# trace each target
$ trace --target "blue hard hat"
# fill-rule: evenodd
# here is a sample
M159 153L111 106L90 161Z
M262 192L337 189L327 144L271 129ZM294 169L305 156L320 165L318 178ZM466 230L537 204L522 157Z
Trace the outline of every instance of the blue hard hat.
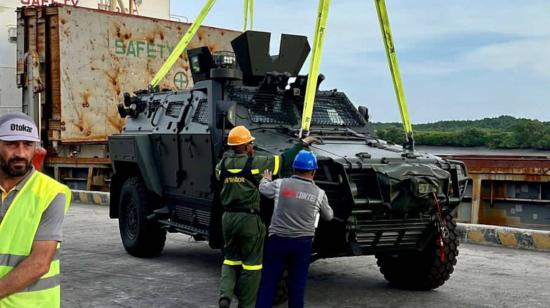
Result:
M294 160L293 164L293 168L295 169L311 171L311 170L315 170L318 168L317 161L315 154L309 151L303 150L301 150L297 155Z

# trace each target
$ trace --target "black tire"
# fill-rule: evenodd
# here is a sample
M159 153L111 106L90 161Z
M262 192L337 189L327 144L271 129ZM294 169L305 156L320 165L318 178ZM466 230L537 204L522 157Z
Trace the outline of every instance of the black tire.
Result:
M456 224L453 220L453 216L449 215L444 219L449 232L449 237L444 239L445 261L441 263L440 256L440 251L436 244L436 238L431 240L423 251L419 251L405 252L397 254L376 254L377 263L386 280L393 286L398 288L410 290L431 290L442 286L449 278L457 262L458 250L459 242L456 229Z
M150 215L155 208L155 199L153 195L149 193L140 177L132 177L127 179L122 186L119 201L119 228L122 241L124 247L129 254L133 256L147 258L159 256L164 248L166 237L166 230L154 221L149 221L146 215Z

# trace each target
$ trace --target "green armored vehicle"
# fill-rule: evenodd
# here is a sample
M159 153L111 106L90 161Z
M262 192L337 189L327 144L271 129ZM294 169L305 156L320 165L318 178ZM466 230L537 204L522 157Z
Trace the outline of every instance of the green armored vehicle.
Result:
M127 95L119 106L120 116L129 118L122 132L109 138L109 146L114 172L111 184L110 218L118 218L123 245L129 254L139 257L153 257L160 254L164 246L167 232L180 232L208 242L211 248L222 248L221 221L222 210L219 200L220 185L214 176L214 167L226 148L226 137L232 126L243 125L248 127L256 138L257 154L276 155L298 140L307 77L298 74L310 50L306 37L282 34L279 56L269 56L270 33L247 31L232 42L233 51L211 54L207 47L187 51L195 86L187 91L143 91L133 96ZM458 253L458 241L452 214L466 190L467 172L464 164L417 152L379 140L369 128L367 108L356 108L343 92L317 90L310 133L321 138L322 144L310 147L318 156L319 168L315 181L326 192L337 219L319 224L314 241L312 260L344 256L375 255L382 273L392 285L407 289L428 290L441 286L453 271ZM262 203L266 223L269 223L269 200ZM289 174L290 170L282 170L283 176Z

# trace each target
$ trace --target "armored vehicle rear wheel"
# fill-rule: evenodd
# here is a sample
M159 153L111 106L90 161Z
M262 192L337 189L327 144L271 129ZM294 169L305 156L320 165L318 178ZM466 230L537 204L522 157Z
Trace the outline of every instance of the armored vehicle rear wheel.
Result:
M399 288L411 290L429 290L437 288L443 285L453 271L457 261L459 243L456 228L456 223L452 220L452 216L449 215L444 219L449 232L448 238L444 240L445 258L443 262L440 259L440 251L436 244L436 239L431 240L423 251L418 251L406 252L395 254L376 254L377 262L381 272L391 285Z
M150 215L155 208L154 203L155 198L147 190L141 178L137 177L131 177L126 180L122 186L119 204L119 228L123 244L127 252L132 255L138 257L154 257L160 255L164 247L166 238L166 230L162 229L160 225L154 221L147 220L147 215Z

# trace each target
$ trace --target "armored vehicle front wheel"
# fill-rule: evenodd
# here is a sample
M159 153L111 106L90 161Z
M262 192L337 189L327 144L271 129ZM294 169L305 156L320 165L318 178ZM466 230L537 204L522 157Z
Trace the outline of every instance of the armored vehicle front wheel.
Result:
M141 178L137 177L131 177L126 180L122 186L119 203L119 228L123 245L127 252L132 255L138 257L154 257L160 255L164 247L166 238L166 230L162 228L157 222L148 220L147 217L155 209L154 196L148 192Z
M453 271L457 261L459 243L456 228L456 224L453 220L452 216L449 215L444 219L450 235L444 241L444 245L445 257L443 262L440 258L440 250L436 243L435 238L429 242L423 251L410 251L394 254L376 254L377 262L381 272L391 285L399 288L411 290L429 290L437 288L443 285Z

